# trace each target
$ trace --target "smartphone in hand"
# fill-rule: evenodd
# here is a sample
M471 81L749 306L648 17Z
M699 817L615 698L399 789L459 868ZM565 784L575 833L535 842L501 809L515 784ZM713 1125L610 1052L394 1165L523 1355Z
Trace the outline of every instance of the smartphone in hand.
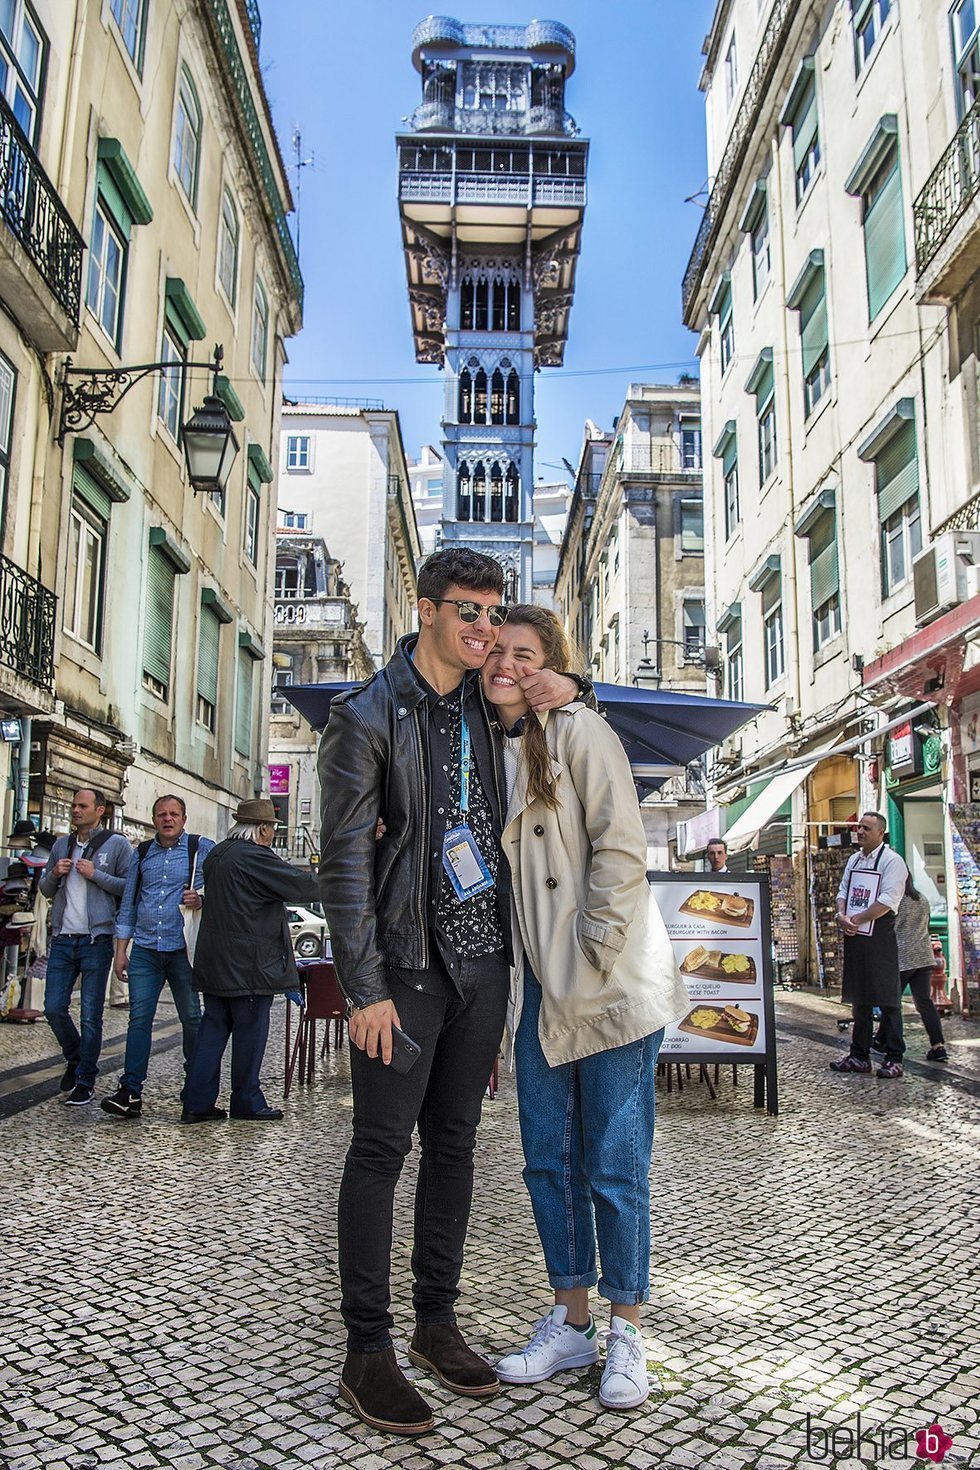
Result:
M421 1048L417 1043L398 1027L392 1025L392 1057L389 1065L393 1071L403 1075L408 1073L415 1064L421 1053Z

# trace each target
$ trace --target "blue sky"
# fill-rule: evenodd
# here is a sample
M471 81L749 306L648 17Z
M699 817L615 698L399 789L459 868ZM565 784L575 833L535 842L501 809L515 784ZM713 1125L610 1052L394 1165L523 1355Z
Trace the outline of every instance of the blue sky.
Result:
M672 382L694 359L695 340L680 321L680 281L701 217L698 204L684 203L706 180L703 98L697 89L702 46L716 0L561 0L540 10L506 0L486 4L449 3L437 10L465 20L525 23L537 15L566 22L577 36L577 66L567 91L567 107L591 142L588 207L565 368L544 370L536 379L538 479L560 478L562 456L576 463L586 417L608 425L620 409L628 381ZM400 412L406 452L413 456L422 442L438 443L442 393L438 369L415 364L397 217L394 135L420 98L420 82L409 57L412 28L430 10L413 0L263 0L261 62L283 149L291 163L293 128L301 128L303 157L316 159L302 174L300 253L306 288L305 329L287 345L286 393L377 397Z

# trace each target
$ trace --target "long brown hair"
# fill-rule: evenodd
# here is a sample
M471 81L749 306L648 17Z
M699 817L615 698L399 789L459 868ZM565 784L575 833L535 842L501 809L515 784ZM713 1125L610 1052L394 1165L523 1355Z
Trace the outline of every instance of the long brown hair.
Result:
M537 633L542 645L545 667L560 673L566 673L572 661L570 645L562 625L553 612L540 606L524 604L511 607L508 617L508 626L527 626ZM532 800L540 798L550 809L557 809L560 804L544 730L536 714L530 709L525 719L522 747L528 770L528 795Z

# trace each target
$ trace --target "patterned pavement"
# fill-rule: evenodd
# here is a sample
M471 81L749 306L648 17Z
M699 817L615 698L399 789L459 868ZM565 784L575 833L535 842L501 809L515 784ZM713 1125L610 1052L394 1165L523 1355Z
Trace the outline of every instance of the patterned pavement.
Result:
M475 1470L677 1466L732 1470L818 1464L913 1466L916 1433L938 1422L953 1441L944 1465L980 1464L977 1267L980 1226L980 1024L952 1022L952 1067L913 1064L903 1082L831 1075L826 1066L840 1047L833 1006L808 994L778 997L781 1111L776 1120L753 1111L750 1073L723 1074L716 1102L696 1080L660 1099L653 1177L654 1288L645 1328L655 1389L643 1409L619 1416L598 1407L598 1367L502 1394L483 1405L457 1398L409 1367L438 1414L434 1433L406 1442L367 1431L335 1397L342 1351L333 1218L350 1109L346 1056L331 1053L312 1087L293 1089L284 1123L176 1127L180 1052L172 1009L161 1008L159 1050L141 1121L115 1122L95 1108L65 1109L55 1094L61 1069L45 1027L0 1027L0 1203L7 1250L0 1332L0 1470L70 1470L226 1467L230 1470L467 1466ZM460 1321L476 1346L493 1357L520 1344L548 1297L522 1181L512 1079L504 1076L497 1101L486 1104ZM408 1344L411 1166L399 1187L393 1271L399 1351ZM270 1099L282 1088L282 1012L265 1068ZM124 1015L108 1012L110 1065L99 1093L115 1082ZM924 1056L925 1041L916 1021L909 1024L912 1056Z

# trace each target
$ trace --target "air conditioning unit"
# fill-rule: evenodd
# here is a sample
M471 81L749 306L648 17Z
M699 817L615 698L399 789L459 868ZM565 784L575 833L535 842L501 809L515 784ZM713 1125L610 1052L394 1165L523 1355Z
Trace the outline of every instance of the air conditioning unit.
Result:
M913 561L913 576L916 623L920 626L930 622L971 595L976 568L980 566L980 531L950 531L940 535Z
M741 762L742 754L741 741L726 740L721 746L715 755L714 760L715 765L730 768L736 767Z

